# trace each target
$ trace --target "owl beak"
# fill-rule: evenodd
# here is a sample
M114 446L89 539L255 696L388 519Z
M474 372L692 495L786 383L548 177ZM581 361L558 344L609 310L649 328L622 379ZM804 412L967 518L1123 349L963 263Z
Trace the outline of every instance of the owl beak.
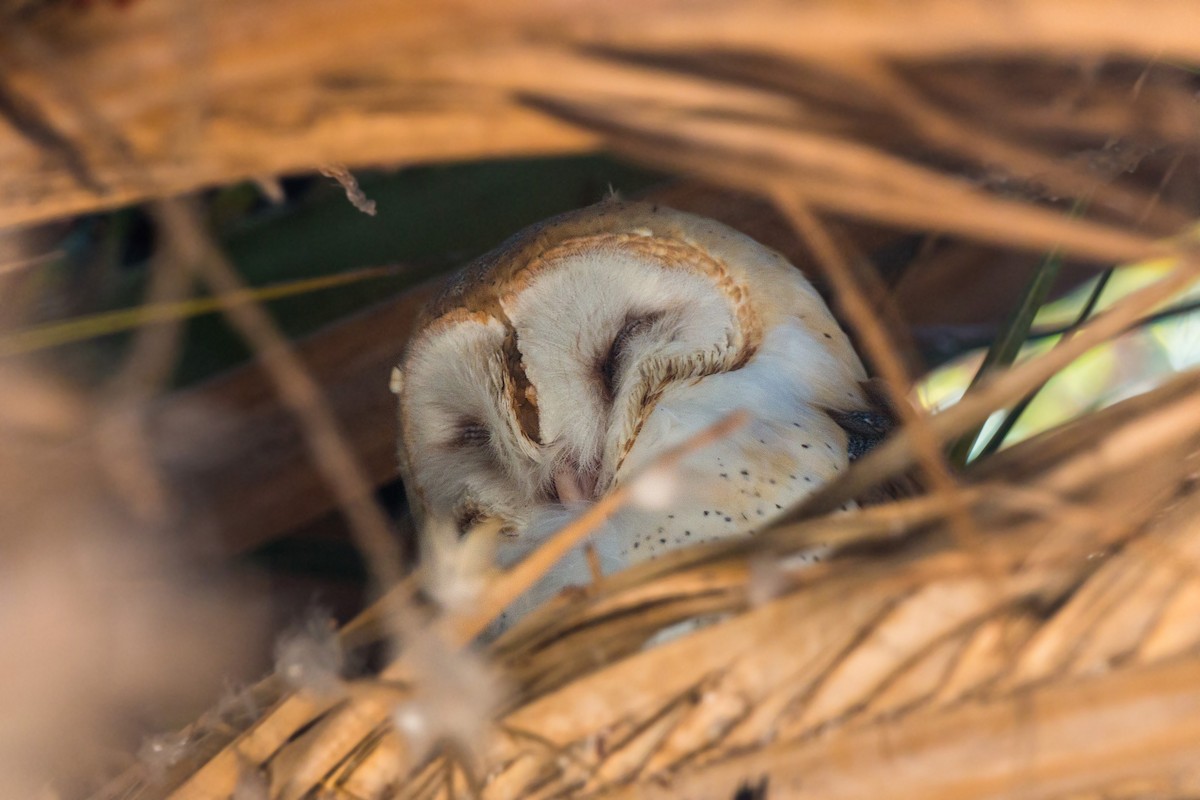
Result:
M559 501L565 505L589 502L595 500L596 484L596 476L575 468L566 467L556 470L553 476L554 487Z

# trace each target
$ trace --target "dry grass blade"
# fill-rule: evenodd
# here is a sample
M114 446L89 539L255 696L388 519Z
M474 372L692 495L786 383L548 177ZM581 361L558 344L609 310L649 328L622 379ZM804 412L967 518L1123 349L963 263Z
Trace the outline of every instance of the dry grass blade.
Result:
M1060 109L1003 86L1003 78L981 76L978 72L922 69L912 78L930 94L963 110L964 115L990 127L1034 140L1056 139L1065 135L1098 141L1114 136L1158 140L1188 147L1194 140L1197 110L1182 101L1187 91L1185 82L1163 85L1141 86L1132 97L1128 86L1100 84L1079 101L1070 115L1063 115Z
M170 796L179 800L222 797L236 783L239 767L247 752L269 751L272 757L288 764L287 770L277 773L281 798L301 798L354 752L360 741L386 722L397 701L395 695L367 691L321 720L320 726L284 748L287 738L295 734L304 711L320 708L304 693L294 694L203 767ZM438 626L445 630L447 641L457 646L465 645L511 602L531 586L549 568L625 502L633 484L616 488L525 560L490 584L481 600L472 606L475 612L446 619ZM691 452L728 433L746 422L744 413L735 413L662 455L650 469L667 468ZM382 670L380 679L392 685L411 683L415 678L413 667L403 656ZM398 601L405 602L403 587L398 595L387 595L375 605L385 617ZM372 624L369 618L355 622L355 630Z
M164 319L138 328L124 365L107 387L107 413L103 414L97 426L99 444L108 454L111 480L120 487L142 519L162 522L167 519L170 506L169 489L154 460L145 411L153 397L167 382L176 360L182 333L178 319ZM175 248L168 242L153 259L151 280L147 291L148 304L171 305L191 292L191 263L196 254ZM0 358L5 354L5 347L0 343Z
M336 422L322 400L320 390L287 341L260 305L239 303L235 298L245 297L247 290L232 267L207 237L193 210L181 201L162 201L157 207L158 221L168 235L176 239L186 251L197 254L195 268L210 287L233 325L256 350L274 381L283 401L304 423L303 431L318 467L337 495L370 566L383 588L399 584L401 576L401 556L390 526L376 502L372 488L355 457L346 445Z
M750 779L769 775L770 796L793 798L837 798L884 796L891 798L1056 798L1066 796L1111 796L1111 788L1129 784L1139 796L1188 796L1200 787L1200 777L1194 761L1194 743L1200 735L1200 663L1195 658L1140 671L1124 671L1066 686L1052 685L1021 695L938 713L916 715L895 724L867 726L832 739L786 743L707 768L699 768L667 787L643 784L601 795L606 798L730 798ZM901 753L904 769L896 768Z
M476 611L449 623L456 640L466 642L478 635L489 623L522 594L532 587L539 578L625 503L641 476L635 476L630 483L615 487L608 494L592 505L577 519L490 585L476 603ZM649 468L652 472L671 469L685 456L728 435L747 423L748 413L739 410L702 430L681 444L662 453Z
M613 25L615 39L628 46L654 46L669 50L726 48L751 49L806 58L817 56L834 60L864 53L915 59L929 59L967 55L1043 52L1105 53L1196 60L1200 47L1175 25L1193 26L1200 22L1200 10L1185 0L1167 0L1144 5L1126 0L1061 0L1050 5L1033 0L1015 0L999 6L986 0L916 0L899 6L880 0L847 5L836 0L823 0L798 6L777 2L714 4L695 14L682 13L683 3L663 3L642 18L613 24L618 7L595 13L578 38L591 42L608 32L602 24Z
M997 797L1091 790L1125 781L1190 781L1196 777L1188 754L1200 692L1189 654L1200 642L1200 631L1187 611L1196 607L1200 538L1193 522L1200 501L1193 475L1200 458L1200 413L1193 402L1197 377L1188 376L1161 390L1000 454L960 494L990 535L979 544L998 571L988 578L954 545L949 507L934 496L869 510L843 520L821 519L758 539L684 551L611 578L534 615L494 646L495 657L516 689L481 755L489 777L480 787L481 797L728 796L726 790L769 773L774 790L801 797L876 793L882 780L903 796ZM382 722L395 701L384 693L360 694L350 728L335 714L280 751L259 756L292 778L282 797L299 797L313 785L363 796L450 798L455 790L433 776L458 771L446 755L408 773L405 738ZM853 530L843 554L818 568L796 568L776 560L836 530ZM715 611L735 614L725 622L648 650L639 647L660 626ZM774 595L750 599L766 575L755 563L772 563ZM398 661L382 677L406 681L422 679ZM1118 726L1121 736L1079 735L1103 724ZM214 784L206 791L181 791L176 797L221 797ZM292 699L261 724L277 726L283 709L302 710ZM891 766L897 757L918 767L899 776ZM1027 487L1008 497L1006 479ZM1086 514L1072 513L1075 502L1086 502ZM1141 476L1134 486L1125 477L1133 469Z
M866 353L877 366L885 381L901 422L911 437L916 455L933 491L943 495L954 520L956 533L963 547L971 550L979 535L958 494L957 484L939 444L930 431L927 422L907 400L910 390L910 381L896 348L880 322L876 319L831 236L807 207L784 190L778 190L777 202L812 249L826 273L835 292L836 301L863 341Z
M398 645L381 667L324 698L268 678L255 691L271 708L223 729L201 720L197 747L161 786L132 771L98 797L224 800L247 787L280 800L310 797L457 798L729 797L769 775L770 796L1037 797L1199 793L1200 675L1199 374L1189 375L952 474L939 448L1195 283L1200 265L1191 242L1159 243L1190 220L1193 187L1177 186L1196 161L1195 81L1168 63L1200 63L1200 6L1193 0L916 0L603 3L344 0L210 0L202 10L171 0L80 12L73 3L39 3L5 18L0 37L0 226L18 225L149 198L167 250L181 254L181 270L156 274L162 298L173 299L193 273L260 357L271 384L300 423L275 437L300 440L350 520L385 597L341 633L347 646ZM1164 255L1174 269L1082 326L1062 345L990 379L954 408L926 418L901 401L904 428L771 532L667 555L551 599L492 643L477 642L486 626L637 489L619 486L517 567L482 581L474 603L437 610L417 594L423 573L403 580L391 529L373 498L373 478L391 474L391 444L347 442L315 376L256 303L187 203L160 198L236 180L310 170L593 150L598 147L773 199L818 261L895 398L906 396L911 377L824 220L826 214L1013 250L1062 252L1107 263ZM169 365L174 336L145 331L114 394L143 402ZM845 515L817 516L916 466L928 475L931 494ZM406 334L408 322L372 329L382 316L412 316L409 304L360 325L357 336L395 339L358 363L365 382ZM740 424L734 417L662 457L658 468ZM1062 210L1081 196L1096 199L1095 220L1069 219ZM363 340L340 339L323 352L328 364ZM343 184L363 210L374 208L342 170ZM818 542L830 548L817 565L806 560ZM186 401L167 422L188 425ZM274 512L280 529L304 517ZM0 277L27 269L5 261ZM690 632L663 639L680 622Z
M232 324L261 358L285 405L295 412L318 469L335 494L381 586L399 584L401 557L389 524L375 502L373 488L346 442L315 381L296 357L293 348L259 304L237 302L249 293L222 252L210 239L196 210L182 200L159 200L151 213L169 244L168 251L180 253L191 268L211 288L220 307ZM55 58L55 51L36 35L20 37L7 30L0 32L10 50L0 49L0 57L18 55L41 72L35 78L44 93L43 102L60 105L95 143L96 150L136 192L162 196L168 189L120 128L105 118L85 92L69 80L69 67ZM166 357L174 350L172 337L152 328L141 340L139 360L151 366L151 372L162 373L169 365ZM99 185L102 195L111 191L95 176L72 142L63 138L58 149L83 182ZM31 102L24 113L39 124L50 125L47 109ZM180 289L188 273L170 274L169 288ZM170 322L162 331L177 330Z
M206 512L218 527L224 548L231 553L246 552L336 508L338 500L308 454L298 418L277 402L272 379L259 364L252 363L198 386L174 393L158 403L153 420L155 438L162 448L160 458L170 466L172 481L189 486L207 501ZM296 351L315 381L321 385L351 448L361 459L373 486L396 476L395 449L392 439L378 434L395 419L395 399L386 386L386 376L402 350L419 308L439 287L433 281L323 330L320 334L295 344ZM214 420L207 426L194 425L197 417Z
M151 185L171 194L258 175L280 174L337 162L349 167L591 149L598 140L592 132L554 120L519 103L521 93L575 99L796 120L796 105L770 92L581 55L580 51L636 51L664 56L703 52L714 62L736 53L837 66L872 59L925 63L935 60L1030 55L1196 60L1200 54L1189 32L1200 26L1200 10L1189 0L1077 0L1048 4L1025 0L1000 6L984 0L924 0L898 8L881 1L849 5L832 0L794 5L767 0L697 5L680 0L636 6L624 0L585 10L537 0L499 8L483 2L449 4L427 0L392 8L371 0L348 0L334 9L315 0L272 0L251 10L233 0L216 0L203 14L204 47L197 47L193 14L183 2L131 7L121 14L78 15L62 7L7 26L0 64L5 74L2 106L14 125L0 134L0 167L10 180L0 208L3 224L23 223L120 204L148 196ZM63 85L92 102L148 173L146 182L94 142L94 123L67 112L58 100ZM1051 175L1065 173L994 143L952 140ZM1163 121L1164 130L1192 141L1186 121ZM243 35L258 18L273 24L253 41ZM1120 130L1091 123L1100 140ZM45 79L47 61L59 76L57 89ZM46 44L42 56L30 58L30 41ZM926 129L948 130L924 114ZM44 164L29 157L43 149L50 157ZM1151 119L1140 130L1156 130Z
M777 184L785 175L811 205L851 217L870 219L906 228L959 234L982 241L1041 252L1056 247L1072 255L1108 260L1135 260L1146 257L1154 248L1152 241L1133 232L1084 220L1064 218L1061 213L1020 202L996 198L959 180L856 143L747 120L716 119L641 109L588 108L575 103L539 100L536 104L570 119L608 131L613 148L651 164L667 164L683 172L756 191Z
M149 298L147 302L135 307L56 322L46 323L0 336L0 358L29 353L91 338L173 321L178 321L221 310L222 304L263 302L344 285L349 283L389 276L401 271L403 267L369 267L333 275L290 281L263 287L248 288L237 296L220 300L208 297L170 302Z
M604 592L557 610L559 632L506 645L504 660L529 680L540 673L533 663L560 670L550 683L541 678L503 722L492 742L490 761L498 767L481 796L730 796L739 783L769 774L773 785L798 796L857 795L865 781L895 781L889 760L903 755L919 766L895 784L905 796L992 796L989 792L1043 793L1108 786L1123 780L1163 780L1192 775L1186 753L1199 691L1192 663L1142 667L1167 654L1196 646L1200 632L1175 609L1164 618L1178 635L1170 650L1135 647L1148 638L1167 640L1159 626L1110 625L1123 639L1079 627L1077 605L1092 620L1123 593L1104 576L1114 570L1138 576L1154 535L1171 542L1172 557L1153 560L1165 570L1198 544L1193 517L1199 500L1189 479L1200 442L1200 414L1193 403L1194 377L1139 402L1140 414L1117 408L1073 432L1021 445L1028 452L1069 448L1023 481L1035 487L1049 480L1056 498L1087 497L1092 510L1108 509L1108 515L1066 518L1051 505L1031 519L1026 503L1008 504L996 490L964 493L993 535L985 544L1001 569L994 578L980 576L953 546L943 502L937 518L917 514L906 532L912 555L863 554L782 584L782 597L717 626L598 667L583 651L608 627L639 643L659 618L600 611L619 608ZM691 561L696 593L737 585L738 571L727 572L719 585L699 579L720 564L733 565L731 548L709 548L708 561L680 553L675 569ZM1085 639L1094 656L1062 666L1044 656L1043 634L1064 647ZM1131 453L1121 442L1141 432L1142 414L1175 436ZM1118 734L1097 742L1079 735L1094 719L1137 730L1144 748ZM413 782L389 796L432 799L447 795L439 784ZM1173 570L1165 597L1182 596L1200 572ZM1095 470L1091 442L1097 440L1127 456ZM1093 688L1079 677L1116 654L1127 654ZM893 542L906 526L880 510L878 535ZM1156 514L1159 498L1187 491L1168 516ZM1131 469L1145 477L1137 487L1111 485ZM1122 552L1099 561L1084 557L1132 541ZM1161 579L1147 575L1143 584L1163 595ZM635 583L618 575L616 591L631 591ZM1030 673L1023 664L1050 664L1049 672ZM572 608L587 608L597 615L572 619ZM355 789L378 790L381 785L364 779ZM1056 548L1038 547L1054 529ZM642 594L648 608L666 595ZM852 765L878 764L861 777ZM1042 685L1031 694L1023 686L1030 679ZM670 593L660 579L645 586ZM1008 457L1008 468L1021 467L1021 458ZM561 646L545 647L566 632ZM1096 526L1105 517L1121 524Z
M1052 194L1085 199L1097 207L1106 207L1129 220L1150 221L1157 204L1152 196L1144 192L1113 185L1110 178L1100 171L1088 172L1031 148L1014 143L1008 138L956 117L933 104L885 64L875 61L844 66L853 76L872 89L878 102L888 104L901 119L906 119L929 144L970 158L982 166L1001 165L1032 185L1045 187ZM1151 228L1163 234L1173 233L1194 220L1192 216L1180 209L1171 208L1152 219Z

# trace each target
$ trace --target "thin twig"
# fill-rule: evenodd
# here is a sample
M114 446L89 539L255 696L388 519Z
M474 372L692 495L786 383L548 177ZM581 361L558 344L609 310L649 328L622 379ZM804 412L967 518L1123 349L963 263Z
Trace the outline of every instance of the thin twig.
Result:
M298 417L315 465L335 494L351 526L351 530L381 588L386 589L399 583L401 576L401 559L398 544L375 498L371 483L341 432L339 424L323 398L319 388L289 342L260 305L233 300L245 296L247 288L223 254L209 239L194 209L183 200L164 200L154 205L155 217L164 231L179 242L181 247L197 254L196 268L201 278L221 301L221 308L233 327L253 346L280 394L280 399Z
M1077 201L1099 204L1142 226L1149 220L1158 204L1156 195L1105 183L1100 178L1063 164L1062 160L1021 145L944 111L927 99L889 65L877 59L841 63L838 67L873 89L875 98L890 107L915 126L926 141L970 158L982 166L1003 168L1036 185L1043 184L1053 193L1075 197ZM1156 229L1163 234L1172 233L1190 221L1192 217L1172 207L1156 223Z
M579 517L550 538L536 550L489 585L475 604L473 610L452 619L450 628L458 640L465 642L476 636L507 607L530 588L551 568L625 504L639 476L634 476L630 481L616 486L591 506ZM683 457L729 435L748 422L749 415L743 410L730 414L681 443L663 452L644 472L672 469Z
M1043 251L1058 246L1067 254L1110 261L1140 259L1154 253L1153 241L1135 232L1095 221L1065 219L1055 211L1000 197L972 187L961 180L866 146L806 130L784 129L750 120L728 119L647 109L614 109L604 106L587 106L574 101L531 97L528 102L562 117L609 133L612 148L657 168L669 168L751 191L776 183L786 176L807 204L815 208L895 226L952 233L1005 247Z
M908 400L909 377L901 359L884 328L875 317L862 293L851 276L849 268L829 233L806 205L787 189L777 189L773 194L776 204L807 243L824 270L833 288L838 302L859 335L868 354L881 373L905 430L909 431L917 456L934 492L943 495L951 512L955 532L963 545L971 547L978 541L978 534L949 467L935 437L930 433L927 421Z
M634 476L630 482L617 486L523 560L491 582L470 610L450 616L438 625L450 646L466 646L511 603L527 590L569 551L581 542L627 501L640 476ZM371 697L354 702L326 721L324 735L327 746L312 751L296 766L288 777L282 796L286 798L300 797L340 763L366 735L385 719L393 706ZM731 414L660 455L643 473L672 468L685 456L729 434L747 422L748 413L741 411ZM186 794L179 794L180 800L202 797L206 787L228 780L228 766L239 743L235 742L219 757L223 766L211 766L206 776L193 778ZM402 654L379 673L383 680L409 682L413 680L413 666ZM405 622L411 623L410 615L401 615ZM394 596L386 602L398 602Z
M248 288L236 296L224 297L207 296L181 301L160 301L153 299L134 307L31 326L0 336L0 358L33 352L137 328L148 327L169 321L186 319L218 311L225 305L268 301L394 275L404 271L402 266L369 267L322 276L282 282L264 286Z
M230 297L243 297L249 291L219 248L211 241L195 209L182 200L161 200L152 207L152 213L177 252L192 255L195 273L212 289L231 324L258 353L280 393L281 400L297 415L317 468L337 496L354 534L382 590L398 583L402 574L399 547L383 514L374 499L372 487L315 382L268 314L259 305L231 302ZM26 36L5 38L31 62L43 66L47 83L114 164L120 165L139 191L152 195L162 195L161 188L119 129L108 122L79 88L71 84L55 58L55 51L30 30Z
M104 393L103 411L97 425L97 441L109 470L105 474L118 488L135 511L144 519L165 522L170 504L170 491L154 458L145 416L147 405L167 382L176 362L182 335L181 318L152 321L138 328L122 369L109 382ZM178 247L176 242L169 240L161 244L151 263L151 274L146 300L151 305L171 305L179 301L191 287L192 262L198 255Z
M344 191L348 200L356 209L369 216L375 216L377 212L377 204L367 196L352 173L342 164L332 164L321 167L319 171L323 176L330 177L337 181Z

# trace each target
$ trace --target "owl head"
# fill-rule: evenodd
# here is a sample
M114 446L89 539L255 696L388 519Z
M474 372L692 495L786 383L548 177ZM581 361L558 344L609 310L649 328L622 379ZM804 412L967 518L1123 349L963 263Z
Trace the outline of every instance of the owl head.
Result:
M765 444L790 434L797 459L817 443L828 462L817 471L825 478L847 459L847 437L814 409L862 406L863 368L848 339L808 280L779 254L715 221L648 203L609 200L528 228L460 272L423 314L395 375L399 412L401 472L418 525L464 532L483 522L518 539L540 512L595 499L673 441L742 406L764 422L747 434ZM785 483L786 464L771 467ZM743 452L727 455L731 462L752 457ZM800 443L798 429L814 442Z

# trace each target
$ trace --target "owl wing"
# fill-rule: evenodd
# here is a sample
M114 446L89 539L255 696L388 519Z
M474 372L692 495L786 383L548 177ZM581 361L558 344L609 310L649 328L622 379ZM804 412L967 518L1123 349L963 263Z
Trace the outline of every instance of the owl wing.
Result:
M824 408L825 412L847 433L847 444L849 461L854 461L866 454L884 439L898 425L897 414L882 380L876 378L860 382L867 404L866 408L839 409L833 408Z
M898 414L885 384L879 377L860 382L866 402L866 407L846 409L824 408L825 413L847 433L848 458L852 462L865 455L886 438L899 425ZM859 500L865 505L879 504L893 499L920 494L922 487L914 474L908 474L881 485Z

